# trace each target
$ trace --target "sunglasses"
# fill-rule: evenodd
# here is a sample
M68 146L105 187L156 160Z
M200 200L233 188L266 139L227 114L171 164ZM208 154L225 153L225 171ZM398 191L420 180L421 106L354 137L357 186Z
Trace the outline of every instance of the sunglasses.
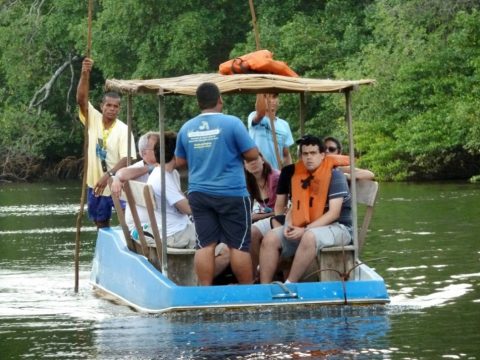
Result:
M337 152L338 148L337 147L329 146L330 147L326 147L326 151L329 152L333 152L331 153L336 152Z

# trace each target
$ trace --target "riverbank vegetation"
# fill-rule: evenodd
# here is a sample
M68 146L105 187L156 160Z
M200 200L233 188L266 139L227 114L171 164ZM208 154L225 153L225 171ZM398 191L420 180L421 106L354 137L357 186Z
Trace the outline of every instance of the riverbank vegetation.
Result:
M273 51L276 59L286 61L300 76L342 79L374 78L377 84L354 93L353 99L357 149L361 166L371 169L383 180L439 179L469 178L480 173L480 4L475 0L336 0L311 2L307 0L255 0L261 47ZM76 117L75 94L82 56L85 52L87 28L87 1L69 0L4 0L0 8L0 181L32 180L41 177L77 177L81 168L83 130ZM200 72L217 72L220 62L256 49L248 1L212 0L208 2L189 0L177 2L150 0L95 0L92 56L95 62L91 80L91 100L97 106L106 78L124 79L168 77ZM334 135L346 142L343 115L343 97L337 95L311 96L307 95L307 131L321 136ZM157 127L156 98L139 97L134 100L134 136ZM167 98L167 128L177 130L184 121L198 113L194 99ZM245 120L254 105L254 96L246 95L225 97L225 110ZM299 136L298 115L298 96L282 95L279 115L289 121L295 136Z

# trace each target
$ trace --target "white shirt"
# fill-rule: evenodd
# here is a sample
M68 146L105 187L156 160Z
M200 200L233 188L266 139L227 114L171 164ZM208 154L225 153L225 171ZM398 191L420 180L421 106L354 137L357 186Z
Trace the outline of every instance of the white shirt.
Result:
M177 170L173 170L172 172L165 171L166 193L166 214L167 236L170 236L180 231L184 230L187 225L190 221L187 215L179 212L175 205L178 202L186 198L180 188L179 175ZM160 167L156 167L149 177L147 183L152 186L154 193L155 200L157 208L155 211L156 220L160 232L161 230L161 212L160 208L161 204L161 171Z

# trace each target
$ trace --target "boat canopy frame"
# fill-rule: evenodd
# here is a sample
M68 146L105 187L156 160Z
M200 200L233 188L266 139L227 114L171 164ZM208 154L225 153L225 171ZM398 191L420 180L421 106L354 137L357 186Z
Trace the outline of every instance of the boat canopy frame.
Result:
M296 77L290 77L268 74L247 74L224 75L214 73L210 74L195 74L176 77L144 80L129 80L107 79L105 86L106 91L115 91L127 96L127 119L128 131L131 132L132 126L132 95L152 94L158 96L159 131L162 135L165 130L165 96L195 96L197 87L204 82L213 82L219 87L221 94L293 93L297 93L301 96L299 100L300 134L304 136L305 110L306 103L304 95L318 93L339 93L345 95L345 119L348 132L349 154L351 173L352 215L354 256L357 262L359 253L356 185L352 109L352 99L351 92L357 90L361 86L375 83L374 79L346 80L319 79ZM162 240L167 238L166 232L165 146L164 137L160 135L161 194L161 202L160 206L162 218L161 224L162 234ZM168 277L167 258L167 247L162 245L162 256L161 265L163 274ZM128 147L130 152L130 136ZM130 153L128 159L132 158Z

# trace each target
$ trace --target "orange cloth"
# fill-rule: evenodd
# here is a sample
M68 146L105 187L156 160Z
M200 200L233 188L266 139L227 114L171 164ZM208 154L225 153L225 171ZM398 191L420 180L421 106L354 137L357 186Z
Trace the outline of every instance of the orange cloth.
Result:
M331 172L334 167L339 166L344 166L349 165L349 157L342 155L326 155L319 167L312 173L307 170L302 161L295 163L295 171L291 181L292 195L292 226L304 227L323 215L325 209L328 193L331 177Z
M239 74L255 72L256 73L264 73L288 76L293 77L299 77L285 62L273 60L273 54L268 50L258 50L220 64L219 69L220 74L227 75Z

